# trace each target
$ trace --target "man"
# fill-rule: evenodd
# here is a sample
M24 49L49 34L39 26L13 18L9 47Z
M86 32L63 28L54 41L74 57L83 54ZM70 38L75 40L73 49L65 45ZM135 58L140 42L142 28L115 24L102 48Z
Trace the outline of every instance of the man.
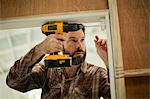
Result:
M85 39L84 27L76 31L69 31L65 37L60 35L54 34L47 36L47 37L44 41L37 45L32 49L23 57L15 62L15 63L11 68L7 77L6 82L8 86L19 91L24 92L34 89L42 88L42 92L41 99L64 99L62 98L69 99L97 99L102 96L105 99L110 99L110 86L108 80L108 76L107 72L108 71L103 68L90 64L85 61L86 54ZM72 57L74 59L73 64L71 67L58 68L49 68L46 70L44 65L43 65L38 62L43 58L44 55L48 53L59 52L59 51L63 51L69 53ZM100 40L96 35L95 43L98 54L101 56L105 63L107 63L107 53L106 42L102 40Z

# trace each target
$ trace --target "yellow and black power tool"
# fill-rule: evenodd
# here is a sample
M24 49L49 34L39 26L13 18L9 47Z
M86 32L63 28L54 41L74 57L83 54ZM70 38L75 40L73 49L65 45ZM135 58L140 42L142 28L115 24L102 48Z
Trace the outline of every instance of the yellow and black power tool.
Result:
M41 29L43 34L45 34L47 36L51 34L57 34L64 35L65 37L66 33L68 33L70 31L76 31L80 29L82 29L85 27L81 24L74 23L70 23L59 21L55 21L57 22L48 22L44 24L43 24ZM45 66L49 68L58 67L68 67L72 65L72 56L71 58L69 54L63 54L63 52L54 52L56 53L51 53L47 55L45 55L44 62L45 62Z

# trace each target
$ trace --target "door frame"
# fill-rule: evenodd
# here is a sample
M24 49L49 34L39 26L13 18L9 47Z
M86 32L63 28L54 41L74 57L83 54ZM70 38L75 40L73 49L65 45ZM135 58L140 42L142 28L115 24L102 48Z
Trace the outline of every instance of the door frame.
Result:
M109 4L110 8L109 10L100 10L88 11L72 12L53 14L49 14L33 16L24 17L10 18L5 19L1 19L0 24L0 30L11 29L22 28L41 27L42 24L48 21L56 21L60 20L72 22L77 22L81 23L90 22L97 22L101 19L99 18L103 16L105 17L107 21L106 23L108 39L108 48L109 64L109 68L111 92L111 99L125 99L125 89L124 78L123 69L122 56L120 40L120 35L118 17L116 7L114 7L114 4L116 0L109 0Z

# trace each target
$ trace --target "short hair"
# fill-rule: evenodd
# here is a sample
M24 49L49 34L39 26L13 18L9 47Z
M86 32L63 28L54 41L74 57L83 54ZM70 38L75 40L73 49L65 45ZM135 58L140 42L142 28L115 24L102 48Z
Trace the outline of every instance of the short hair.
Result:
M83 24L79 23L73 23L69 22L71 23L67 22L64 22L64 25L65 23L67 27L68 25L68 31L76 31L82 29L83 32L85 32L85 28Z

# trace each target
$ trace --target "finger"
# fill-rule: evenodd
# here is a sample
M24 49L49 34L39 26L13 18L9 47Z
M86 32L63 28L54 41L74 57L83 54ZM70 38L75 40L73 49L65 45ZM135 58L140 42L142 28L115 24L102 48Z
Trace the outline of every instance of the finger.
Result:
M56 46L61 46L61 47L65 44L61 41L57 40L55 43Z
M51 38L55 39L54 38L58 40L63 41L65 40L65 37L62 35L54 34L49 35L46 37L49 39L53 39Z
M41 63L38 63L44 70L45 66Z
M35 64L33 68L32 67L32 72L41 72L45 70L38 64Z
M101 42L98 42L94 40L96 49L98 50L99 48L99 50L103 48L102 47L100 43Z
M106 48L107 46L107 39L104 45Z
M95 40L97 43L101 43L102 42L102 38L101 40L96 34L95 39Z
M47 38L50 38L55 37L55 34L50 34L52 35L48 35Z
M35 64L35 67L43 71L44 71L44 65L42 65L38 63L39 64Z
M99 41L98 41L101 46L102 44L102 40L104 39L99 39Z
M102 39L94 39L95 44L100 45L101 45Z
M57 46L56 47L57 52L58 51L62 51L63 49L63 45L59 45Z
M97 40L94 40L96 46L98 46L98 44Z
M107 42L104 47L107 48Z
M56 39L51 39L51 43L49 43L49 47L53 48L57 46L63 46L63 42Z
M57 44L62 45L63 45L63 42L59 40L57 40Z
M62 35L60 35L56 34L56 39L60 41L65 41L65 37Z
M102 39L101 45L105 45L106 44L106 40L104 39Z
M44 71L44 68L41 67L40 70L43 71Z
M95 39L97 42L99 39L99 38L96 34Z
M107 40L103 40L102 45L101 45L103 49L107 50Z

